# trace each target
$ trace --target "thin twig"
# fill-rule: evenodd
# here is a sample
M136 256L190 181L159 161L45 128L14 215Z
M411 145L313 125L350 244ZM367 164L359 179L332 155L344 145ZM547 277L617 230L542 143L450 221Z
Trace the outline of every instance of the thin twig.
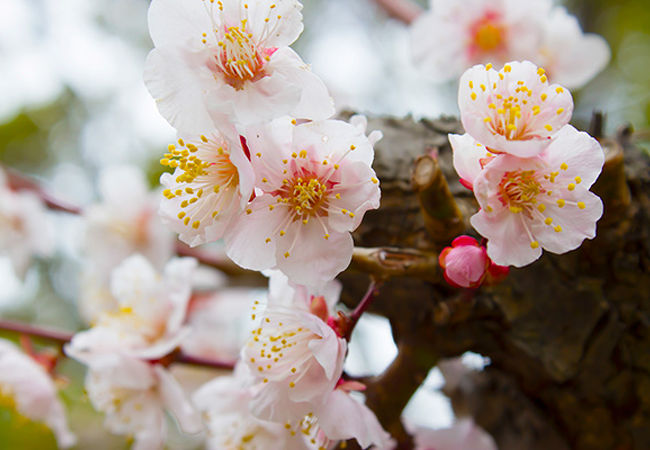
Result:
M47 340L56 343L60 346L70 341L74 335L73 333L36 326L19 322L0 319L0 330L12 331L23 335L27 335ZM222 361L191 355L181 352L176 352L172 354L174 362L191 365L221 369L233 370L234 366L234 362L228 361Z
M359 319L365 311L369 308L377 294L377 289L379 285L373 277L364 296L352 312L347 316L346 325L346 333L345 338L349 341L352 333Z
M409 0L375 0L375 3L379 6L389 15L407 24L412 23L423 11L421 7Z
M45 204L50 209L58 211L65 212L72 214L81 214L82 210L81 208L59 199L44 191L39 184L24 175L19 173L15 170L4 167L3 168L7 176L9 186L13 189L20 190L29 190L39 197Z

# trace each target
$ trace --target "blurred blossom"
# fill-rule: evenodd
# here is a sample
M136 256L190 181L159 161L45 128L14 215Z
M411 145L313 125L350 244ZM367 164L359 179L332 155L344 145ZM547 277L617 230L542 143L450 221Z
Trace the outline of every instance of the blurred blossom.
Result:
M182 346L183 351L190 354L221 360L236 360L242 347L250 335L254 322L250 320L251 306L253 300L263 296L263 291L257 289L233 288L220 290L213 294L194 298L191 302L188 314L188 322L191 327L191 334L183 341Z
M5 255L9 257L18 276L24 277L33 256L45 257L53 254L53 230L42 201L34 193L27 191L12 191L6 183L4 172L0 168L0 255Z
M69 430L65 416L64 407L58 397L57 390L53 381L44 369L35 361L27 355L23 353L12 343L4 339L0 339L0 402L3 408L9 406L30 420L43 423L52 430L56 437L58 444L61 448L68 448L75 444L76 438ZM3 426L6 422L3 410Z

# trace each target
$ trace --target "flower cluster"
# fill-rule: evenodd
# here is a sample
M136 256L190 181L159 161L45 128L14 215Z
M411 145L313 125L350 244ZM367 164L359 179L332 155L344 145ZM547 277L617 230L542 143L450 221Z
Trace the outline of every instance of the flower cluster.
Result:
M86 381L86 389L93 406L106 414L105 426L115 433L134 435L136 448L147 449L162 448L166 431L165 410L172 412L185 432L198 433L202 426L197 413L186 398L179 384L159 361L174 350L189 331L183 324L190 295L191 278L196 261L188 258L172 260L166 265L164 275L160 275L142 255L135 255L126 259L113 273L111 280L111 292L114 298L115 308L100 314L96 324L89 330L77 333L65 348L66 354L88 366L89 370Z
M232 376L213 380L202 387L195 395L196 406L209 418L207 422L212 448L324 449L341 440L355 438L363 449L373 444L379 448L392 448L390 437L382 428L372 411L351 396L350 392L365 389L361 383L345 380L342 373L347 347L346 341L337 333L331 309L338 299L340 285L333 280L316 293L300 285L290 284L283 274L276 271L271 274L269 295L265 307L256 301L252 315L259 323L242 351L242 357Z
M459 92L459 105L466 134L449 136L453 151L453 162L463 185L473 190L481 209L471 219L472 226L487 239L487 254L495 264L522 267L541 257L542 248L560 254L577 248L585 238L594 238L597 222L603 211L602 201L589 190L601 171L604 161L603 150L595 139L568 124L573 107L571 95L564 87L549 82L544 70L529 62L510 62L497 72L491 65L478 65L466 71L461 78Z
M268 307L254 306L253 321L259 321L243 350L234 375L209 382L195 396L195 403L202 412L208 433L208 445L217 448L329 448L335 441L356 438L362 446L389 447L389 437L370 410L349 395L364 386L343 379L342 374L348 343L338 334L336 318L330 312L339 295L333 279L350 264L353 251L352 232L359 226L366 211L380 207L379 181L372 167L375 142L382 137L380 132L366 133L366 117L354 116L348 122L331 119L335 106L324 84L289 46L302 33L302 4L296 0L189 0L181 4L174 0L153 0L149 12L149 25L154 46L146 62L145 82L161 113L178 132L177 141L169 146L160 163L173 171L160 177L164 188L160 209L161 220L191 247L223 239L226 254L237 264L247 269L272 272ZM116 338L130 343L130 356L160 358L160 352L140 351L142 335L127 331L136 325L119 315L101 319L82 341L101 330L120 330ZM70 348L83 347L79 336Z
M169 0L155 0L151 5L149 17L151 34L156 48L149 54L145 74L145 81L162 114L179 131L178 143L170 146L161 163L173 169L173 174L164 174L161 180L165 188L161 209L163 220L190 246L223 239L230 257L241 266L255 270L280 269L296 282L312 286L321 285L332 279L349 264L352 252L351 231L357 228L366 210L379 207L379 183L371 167L376 133L366 136L364 119L356 118L350 123L329 119L334 112L333 103L323 83L288 46L296 39L302 30L301 4L296 0L246 2L242 0L213 1L195 0L180 6Z
M413 63L435 81L445 81L455 78L471 65L493 61L500 66L510 60L529 60L546 67L552 78L571 88L576 88L585 84L606 66L610 58L610 51L604 39L597 35L583 33L575 17L567 13L565 8L553 5L552 0L530 0L523 2L516 0L430 0L430 10L421 15L414 23L411 30Z

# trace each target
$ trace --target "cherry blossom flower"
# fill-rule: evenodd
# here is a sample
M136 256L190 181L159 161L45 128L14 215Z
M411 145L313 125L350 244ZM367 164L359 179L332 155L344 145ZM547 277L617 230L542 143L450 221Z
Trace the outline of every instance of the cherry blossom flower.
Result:
M415 65L432 80L438 82L454 79L470 66L491 61L500 66L511 60L529 60L546 68L553 79L571 88L582 86L605 67L610 57L610 51L604 39L597 35L583 33L575 17L567 13L565 8L559 6L553 7L551 0L535 0L523 2L515 0L430 0L430 10L422 14L411 26L411 38L412 58Z
M133 450L149 450L162 449L166 436L166 423L165 410L169 411L177 420L182 430L188 433L199 433L202 429L200 417L184 394L182 388L169 372L158 364L151 364L123 355L111 354L94 360L90 366L85 385L88 396L94 407L105 414L105 426L114 434L132 435L134 439Z
M241 126L267 120L287 114L300 118L317 120L326 119L334 113L333 103L323 83L288 45L297 39L303 28L300 2L296 0L269 0L257 1L235 0L188 0L181 4L174 0L154 0L149 11L149 24L151 36L156 48L149 54L145 69L145 81L162 114L175 128L187 133L199 133L213 128L226 117Z
M51 255L53 251L53 231L44 206L42 202L34 193L26 191L13 191L7 184L4 172L0 168L0 255L8 256L17 275L23 278L33 256L46 257Z
M439 429L417 428L413 430L415 445L416 450L497 450L496 444L491 436L474 423L473 419L460 419L450 428Z
M3 400L3 404L14 404L17 412L30 420L43 423L54 432L59 447L66 448L73 446L76 442L76 438L69 429L66 420L63 405L57 395L57 390L52 379L38 363L20 351L17 347L7 340L0 339L0 396Z
M163 192L164 198L161 204L160 213L165 224L178 233L181 240L189 245L194 246L222 238L225 232L243 209L251 195L253 188L253 174L251 165L244 152L238 135L228 137L221 133L215 132L208 136L202 135L186 142L182 139L178 140L179 149L173 145L169 145L169 151L161 161L165 165L175 168L173 175L168 173L162 175L161 182L166 188Z
M206 448L210 450L252 450L257 449L282 450L304 449L304 443L303 435L291 435L282 423L265 421L258 418L251 414L249 407L249 403L252 397L250 386L251 380L247 367L240 363L235 368L233 375L218 377L210 381L197 390L193 396L193 402L202 416L207 429Z
M500 280L506 276L508 272L508 268L494 264L487 255L487 251L485 247L481 245L473 238L469 236L461 235L454 239L451 247L447 247L439 254L439 261L440 267L444 270L443 274L448 283L455 287L475 288L481 285L485 281L492 283Z
M461 78L458 97L462 123L467 133L494 153L507 153L520 157L529 157L540 153L552 140L561 128L569 122L573 109L573 101L569 91L556 84L550 84L544 70L527 61L507 63L500 71L493 70L490 63L486 66L478 65L466 71Z
M594 238L596 229L596 221L602 216L603 208L601 200L589 190L601 171L604 160L604 154L598 142L587 134L567 125L561 129L550 145L538 156L524 159L502 154L488 163L473 184L474 192L481 208L470 220L472 225L480 234L488 239L487 254L496 264L520 267L532 262L541 256L541 248L560 254L577 248L585 238Z
M267 124L249 128L246 135L255 174L256 195L234 227L234 235L226 239L227 254L238 264L252 270L279 269L295 283L316 287L332 279L349 265L353 248L353 240L349 233L359 225L366 211L379 207L380 192L377 179L371 165L374 154L372 144L359 127L335 120L292 125L289 118L282 118Z
M356 400L349 392L366 389L361 383L340 380L336 389L332 391L323 403L311 415L306 416L323 433L315 432L316 436L320 436L321 441L330 442L352 439L356 439L362 449L369 447L388 450L394 448L395 444L388 433L384 430L373 412L361 402Z
M116 301L117 307L100 315L96 324L89 330L77 333L66 347L67 354L91 366L94 360L116 352L143 359L158 359L171 352L189 332L183 325L191 289L191 275L197 264L193 258L179 258L171 260L166 266L163 275L159 275L142 255L135 255L126 259L114 272L111 282L111 292Z
M269 306L265 312L260 326L252 332L252 337L242 351L242 358L259 384L251 405L253 414L265 420L280 421L300 419L313 410L315 405L320 405L334 388L342 372L347 345L325 321L310 312L278 306Z
M103 170L99 177L99 190L101 202L92 205L84 211L87 227L84 239L84 253L97 272L109 276L111 271L128 256L135 253L143 254L155 267L162 267L173 253L173 237L162 224L156 214L157 193L149 191L144 175L140 169L134 166L112 166Z
M543 37L545 23L552 5L551 0L532 0L524 2L516 0L468 0L461 2L454 0L430 0L430 9L418 17L411 27L411 38L412 58L415 65L434 81L446 81L454 78L473 65L493 61L499 66L511 60L532 59Z
M460 178L460 183L467 188L472 190L474 181L480 174L485 165L495 158L496 154L492 153L484 146L478 142L466 132L464 135L450 134L448 136L452 148L453 158L453 166Z
M601 36L590 33L583 33L575 16L570 15L564 7L554 7L551 12L549 18L544 24L544 37L539 50L539 56L533 60L544 67L552 79L571 89L583 86L604 68L609 62L611 54L608 44Z

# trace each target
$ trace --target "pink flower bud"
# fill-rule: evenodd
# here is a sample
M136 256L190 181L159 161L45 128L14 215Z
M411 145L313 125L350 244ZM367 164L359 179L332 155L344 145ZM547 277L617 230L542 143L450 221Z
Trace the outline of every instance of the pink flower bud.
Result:
M439 263L444 272L444 276L447 282L455 287L477 288L484 280L492 283L497 282L504 278L508 273L508 269L497 265L492 262L487 255L486 249L477 242L473 237L462 235L454 239L451 247L447 247L439 254Z

